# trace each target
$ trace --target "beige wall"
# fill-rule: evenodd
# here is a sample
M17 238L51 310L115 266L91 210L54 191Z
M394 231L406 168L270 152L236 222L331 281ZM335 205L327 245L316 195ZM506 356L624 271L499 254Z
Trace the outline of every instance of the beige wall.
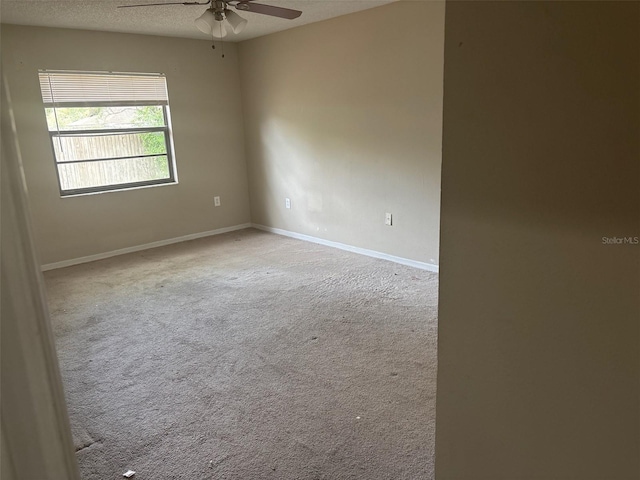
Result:
M436 458L437 480L630 480L639 478L639 404L640 245L604 246L601 237L640 236L640 36L640 4L636 2L449 2L446 18L439 339Z
M428 263L438 264L438 243L441 153L444 14L444 2L401 2L313 24L241 43L239 49L252 220L256 223ZM385 211L393 214L393 227L384 226ZM292 209L285 209L285 197L291 198Z
M123 34L2 25L2 58L14 105L18 135L23 158L37 245L42 262L46 264L250 222L236 45L226 44L224 59L205 41ZM167 77L179 184L62 199L59 195L52 152L38 84L37 69L163 72ZM213 208L214 195L221 195L222 207Z

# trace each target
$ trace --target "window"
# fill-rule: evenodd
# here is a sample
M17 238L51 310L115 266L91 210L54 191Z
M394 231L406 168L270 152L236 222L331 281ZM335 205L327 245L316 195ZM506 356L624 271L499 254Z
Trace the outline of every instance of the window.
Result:
M154 74L54 71L43 70L38 72L48 127L55 159L60 191L62 196L176 182L166 81L163 74Z

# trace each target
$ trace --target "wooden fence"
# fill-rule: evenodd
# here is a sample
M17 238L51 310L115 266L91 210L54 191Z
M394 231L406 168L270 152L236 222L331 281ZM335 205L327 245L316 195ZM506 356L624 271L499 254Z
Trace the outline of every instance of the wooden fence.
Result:
M169 174L166 155L160 155L152 157L97 161L89 161L85 163L64 163L66 162L121 157L133 157L145 155L143 141L139 134L121 134L115 135L80 136L74 137L53 137L54 148L58 162L58 171L62 190L69 190L116 184L131 183L157 179L168 178Z

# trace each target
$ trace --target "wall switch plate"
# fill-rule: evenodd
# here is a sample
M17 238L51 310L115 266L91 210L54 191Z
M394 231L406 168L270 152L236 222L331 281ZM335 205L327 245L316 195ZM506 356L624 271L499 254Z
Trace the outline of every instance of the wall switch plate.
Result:
M385 216L385 225L390 226L392 226L392 214L390 213L386 213Z
M289 198L285 198L285 208L290 209L291 207L291 200Z
M219 207L221 204L220 198L219 196L215 196L214 199L214 205L215 207Z

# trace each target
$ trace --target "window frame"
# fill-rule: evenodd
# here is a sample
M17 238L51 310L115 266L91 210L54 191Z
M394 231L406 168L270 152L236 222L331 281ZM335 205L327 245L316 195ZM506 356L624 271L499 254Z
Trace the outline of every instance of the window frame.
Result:
M168 95L166 102L145 100L137 101L89 101L65 102L63 106L55 102L48 103L43 100L43 110L46 114L47 109L52 108L55 112L56 108L122 107L129 106L162 106L164 125L157 127L130 127L75 130L63 129L50 130L47 124L47 129L52 150L58 187L61 197L67 197L88 194L108 192L154 186L177 184L177 180ZM143 158L159 157L166 156L169 174L168 178L147 180L70 189L63 189L60 176L59 165L82 164L104 161L113 161ZM162 154L150 154L63 161L59 160L54 143L56 138L109 135L150 133L163 132L166 153ZM112 76L125 74L135 76L153 76L162 77L166 88L166 78L165 74L150 73L101 72L83 71L39 70L38 74L73 73Z

